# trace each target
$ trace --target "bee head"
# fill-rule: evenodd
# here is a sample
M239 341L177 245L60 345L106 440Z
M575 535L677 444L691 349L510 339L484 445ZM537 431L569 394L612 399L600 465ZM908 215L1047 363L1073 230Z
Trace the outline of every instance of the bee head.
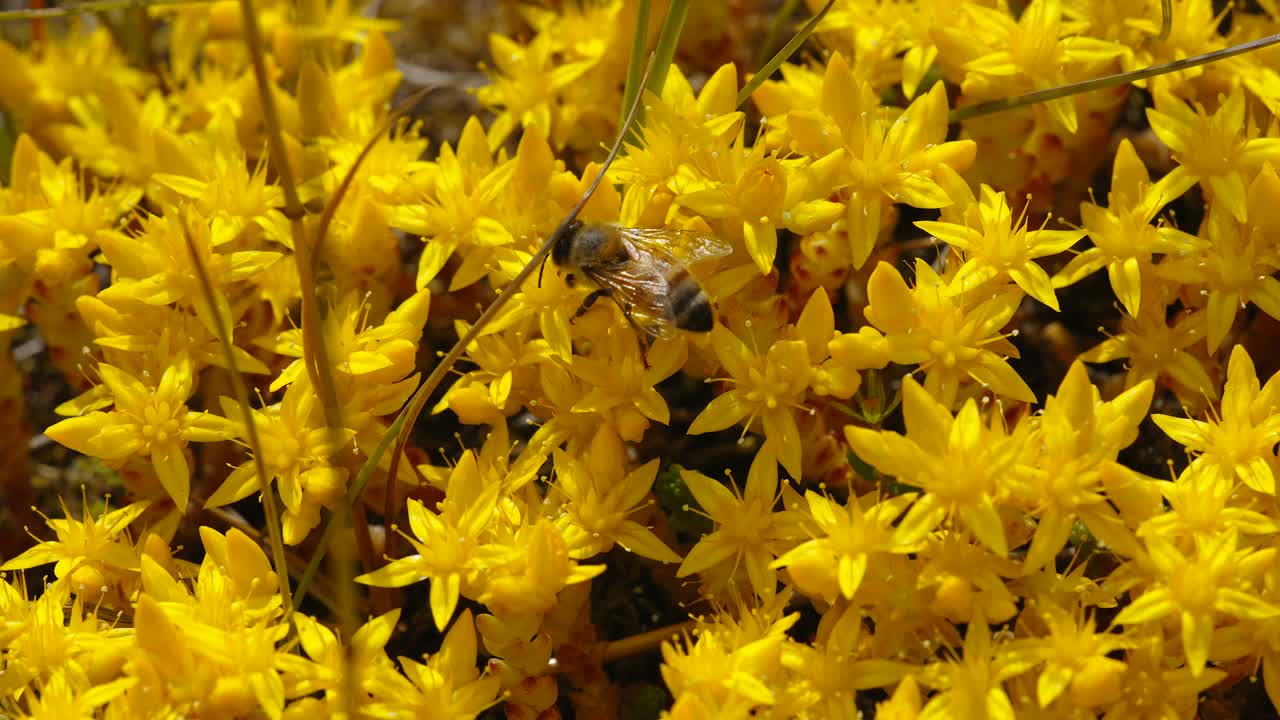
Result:
M570 260L575 238L583 227L582 221L574 220L554 239L551 254L553 262L558 266L565 266Z

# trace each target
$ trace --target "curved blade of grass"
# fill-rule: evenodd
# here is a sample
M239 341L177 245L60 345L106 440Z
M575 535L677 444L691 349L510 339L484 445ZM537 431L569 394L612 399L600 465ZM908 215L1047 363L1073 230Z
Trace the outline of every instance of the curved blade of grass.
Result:
M623 97L618 123L620 128L624 123L627 111L632 105L641 88L646 64L646 55L644 50L647 42L649 16L651 8L651 0L639 0L638 5L637 21L629 60Z
M1172 0L1162 0L1161 6L1162 10L1162 17L1161 30L1156 39L1163 41L1167 40L1171 32L1172 26Z
M287 558L284 547L280 512L273 489L267 482L268 475L262 457L262 447L251 409L248 387L238 367L228 325L222 316L210 278L184 220L182 224L183 236L206 303L217 331L217 337L227 363L237 403L242 412L242 419L260 483L260 492L265 514L273 567L278 579L286 621L291 616L295 606L291 588Z
M1157 76L1208 64L1251 52L1280 43L1280 33L1226 48L1134 71L1125 72L1033 92L1018 96L985 102L953 110L950 114L950 121L956 122L1071 96L1110 88Z
M357 502L372 476L381 458L395 440L395 445L388 472L388 497L394 495L395 478L413 425L431 395L478 334L520 290L524 281L528 279L550 253L555 239L567 230L603 180L606 172L622 146L622 139L634 124L641 97L637 95L606 159L588 189L555 231L551 233L517 275L436 365L414 394L368 457L347 493L348 505ZM331 514L327 519L310 561L295 590L295 598L299 603L303 599L333 538L335 527ZM384 522L392 524L399 505L388 512ZM648 75L654 61L652 54L644 78ZM394 532L387 534L388 548Z
M801 0L783 0L782 4L774 14L764 36L754 60L754 65L761 66L765 61L766 55L773 47L781 33L784 25L794 14Z
M295 259L300 280L304 365L322 404L326 425L335 431L341 426L340 411L327 348L323 340L319 307L315 292L316 282L311 255L311 245L308 241L303 223L305 212L297 190L296 180L289 162L271 80L267 72L263 40L253 0L240 0L244 27L243 32L258 90L271 160L278 177L284 199L284 215L289 219Z
M271 549L269 537L265 537L257 527L236 513L221 507L203 508L205 514L229 527L239 530L268 551ZM311 596L337 617L339 613L339 606L332 591L324 589L322 583L317 585ZM299 578L306 569L306 559L299 555L286 550L287 562L292 575ZM367 615L369 611L368 604L357 598L357 610L359 615ZM193 499L202 504L204 500L193 495Z
M808 21L800 29L784 47L780 50L756 73L750 79L738 93L736 107L741 107L755 90L778 70L812 34L816 28L834 4L835 0L827 0L823 7Z
M647 90L661 96L665 80L675 54L689 7L689 0L672 0L666 15L649 64L648 79L642 86Z
M66 17L136 7L154 7L184 5L204 5L211 4L217 0L94 0L92 1L68 6L47 8L29 8L0 11L0 23Z
M243 22L244 41L249 55L261 104L268 147L284 200L284 214L289 220L295 263L302 291L300 300L304 366L314 389L320 398L327 434L334 447L341 447L339 432L343 423L316 290L318 286L312 257L313 245L309 242L304 223L305 210L299 197L296 180L289 161L272 82L267 72L264 45L254 0L239 0ZM335 580L340 608L339 621L343 629L355 628L357 622L354 605L354 569L350 560L340 563ZM273 535L283 533L278 512L274 517L268 516L269 530ZM335 516L342 521L341 526L350 523L349 511L344 507L328 518L331 525ZM286 623L297 605L291 600L286 613ZM370 557L367 562L372 566L377 559ZM361 545L371 549L371 541ZM352 673L343 673L344 678L352 677ZM349 701L354 695L344 694ZM366 525L362 532L369 533Z
M389 132L404 115L435 88L427 87L415 92L395 107L379 125L363 147L329 199L320 215L314 230L316 243L311 255L312 274L318 273L319 263L327 233L338 208L354 181L357 172L373 149L385 134Z

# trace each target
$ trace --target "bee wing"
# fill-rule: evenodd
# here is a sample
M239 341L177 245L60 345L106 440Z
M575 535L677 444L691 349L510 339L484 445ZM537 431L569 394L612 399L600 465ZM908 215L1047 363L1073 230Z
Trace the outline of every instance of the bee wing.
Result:
M660 338L669 338L675 334L675 323L666 300L670 289L661 267L648 267L632 262L623 267L606 271L585 271L586 276L602 289L608 292L610 296L634 322L651 335Z
M677 265L692 265L702 261L726 256L732 253L732 246L716 237L705 233L671 228L639 228L621 227L616 229L623 240L633 252L631 256L644 255L661 260L666 267Z

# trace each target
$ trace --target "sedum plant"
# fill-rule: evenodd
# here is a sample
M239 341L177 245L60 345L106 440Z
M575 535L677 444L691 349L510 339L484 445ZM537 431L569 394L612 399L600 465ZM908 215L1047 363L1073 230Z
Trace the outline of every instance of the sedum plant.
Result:
M29 29L22 41L0 42L4 182L0 189L0 528L0 717L703 718L1219 718L1280 707L1280 507L1276 501L1280 408L1275 362L1280 257L1276 58L1280 16L1271 2L1220 8L1208 0L964 0L693 3L686 1L510 2L511 27L472 42L489 59L462 119L403 108L402 24L342 2L157 2L119 6L0 13ZM649 229L711 308L709 332L647 331L623 297L606 297L547 251L574 214L585 223ZM430 136L444 119L461 129L439 143ZM708 237L725 251L690 263ZM804 23L782 51L775 46L799 15Z

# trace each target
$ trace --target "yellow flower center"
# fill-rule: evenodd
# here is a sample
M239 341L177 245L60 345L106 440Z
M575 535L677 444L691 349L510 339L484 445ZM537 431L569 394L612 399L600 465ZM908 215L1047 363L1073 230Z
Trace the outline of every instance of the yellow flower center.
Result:
M1220 113L1203 119L1190 135L1195 141L1194 152L1185 153L1185 157L1179 157L1178 160L1189 168L1194 174L1204 177L1224 176L1238 170L1237 156L1244 143L1239 134L1239 128L1225 126L1225 114Z
M176 408L172 407L167 401L159 400L154 400L145 409L138 427L139 434L151 445L165 444L181 438L183 428L182 424L175 414Z
M752 403L764 406L768 410L776 409L785 403L786 396L790 394L789 384L772 365L766 363L763 368L757 367L750 368L747 379L749 386L745 394L745 398Z

